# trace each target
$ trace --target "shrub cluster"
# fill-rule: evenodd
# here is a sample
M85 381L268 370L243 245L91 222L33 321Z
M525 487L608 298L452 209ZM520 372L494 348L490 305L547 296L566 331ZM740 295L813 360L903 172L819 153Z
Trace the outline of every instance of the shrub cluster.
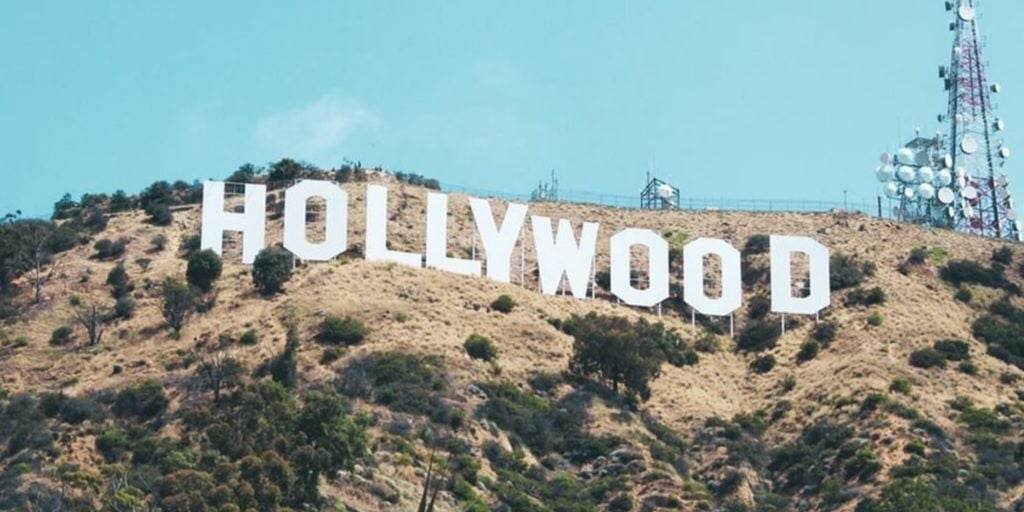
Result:
M464 341L464 348L466 352L471 358L478 359L490 362L497 358L497 348L492 340L484 336L477 334L472 334Z
M369 333L369 329L360 321L349 316L342 318L334 316L327 316L322 322L317 333L316 338L320 343L339 345L356 345L362 342Z

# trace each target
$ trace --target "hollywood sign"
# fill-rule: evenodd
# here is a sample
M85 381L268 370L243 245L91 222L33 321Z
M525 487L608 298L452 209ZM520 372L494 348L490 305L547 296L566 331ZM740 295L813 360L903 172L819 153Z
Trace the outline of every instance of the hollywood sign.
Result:
M509 283L512 257L527 218L528 205L509 202L503 219L498 223L487 200L469 197L471 213L485 256L483 261L448 256L448 195L429 191L427 195L425 254L388 249L388 189L384 186L368 184L366 194L364 255L367 261L391 262L418 268L424 266L463 275L485 276L498 282ZM283 246L298 258L308 261L330 261L348 249L348 195L340 186L328 181L304 180L285 190ZM772 235L770 239L770 283L772 312L814 315L830 304L829 250L809 237ZM626 228L610 236L610 292L623 302L632 306L653 307L670 297L669 243L656 232L646 229ZM600 223L584 222L578 238L569 219L559 219L555 230L549 217L530 215L541 293L555 295L564 281L575 298L584 299L593 280ZM684 301L696 311L704 315L729 316L742 306L741 253L724 239L700 238L687 243L683 250ZM255 184L245 185L243 212L225 212L225 182L211 181L204 183L201 246L222 254L223 233L231 230L243 234L242 263L252 264L258 252L265 247L266 217L266 186ZM312 243L306 238L306 207L310 198L320 198L325 204L325 229L323 241ZM804 297L793 295L792 263L795 252L807 255L809 291ZM721 292L716 298L707 295L704 284L704 260L711 254L721 261ZM633 249L646 247L648 282L646 288L635 287L631 280Z

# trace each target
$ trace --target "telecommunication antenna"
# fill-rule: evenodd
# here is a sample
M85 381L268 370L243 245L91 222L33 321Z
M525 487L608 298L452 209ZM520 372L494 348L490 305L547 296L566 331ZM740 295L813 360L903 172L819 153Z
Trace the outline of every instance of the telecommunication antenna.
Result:
M991 96L1002 91L1001 85L987 81L977 20L976 0L945 1L946 10L955 15L948 27L954 34L950 65L939 67L938 74L948 94L947 112L938 116L939 123L948 123L949 134L937 133L934 138L917 136L895 152L882 154L882 165L876 170L876 177L883 185L884 195L898 204L893 213L898 219L923 225L944 227L994 238L1021 240L1022 229L1009 192L1005 164L1011 153L1000 135L1007 125L996 115Z
M647 171L646 178L646 184L640 195L642 209L680 209L680 189L656 177L652 177L651 173Z
M558 201L558 180L554 170L552 168L550 182L546 183L542 182L539 183L537 188L531 192L531 201Z

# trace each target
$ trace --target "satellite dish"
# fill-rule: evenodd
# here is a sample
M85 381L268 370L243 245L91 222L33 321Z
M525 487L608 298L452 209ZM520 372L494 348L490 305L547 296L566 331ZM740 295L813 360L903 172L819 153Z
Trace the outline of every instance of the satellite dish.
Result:
M663 184L658 187L657 194L662 199L670 199L675 194L675 190L669 184Z
M918 171L919 180L925 183L929 183L933 180L934 176L934 171L929 167L921 167Z
M966 178L962 177L958 177L957 179L956 177L956 184L958 189L962 189L967 186L967 183Z
M961 149L964 153L969 155L975 153L978 148L978 144L976 139L969 135L964 137L961 143Z
M917 187L917 194L922 198L926 200L932 199L935 195L935 188L931 184L927 183L923 183Z
M996 182L999 186L1004 187L1008 185L1008 178L1004 173L997 178Z
M951 168L953 165L953 160L952 156L947 154L943 156L941 160L944 168Z
M952 181L953 177L951 172L947 169L943 169L936 174L936 178L940 185L944 186L948 186Z
M976 13L973 7L967 4L962 4L959 8L957 12L960 19L966 22L970 22L975 19Z
M902 148L896 151L896 159L897 163L906 164L915 164L914 153L911 149L907 148Z
M1005 130L1005 121L1001 119L997 119L994 123L994 127L996 131L1001 131Z
M952 204L955 199L955 195L952 189L947 187L943 187L938 190L937 197L941 203L946 204Z
M1006 218L1011 221L1015 221L1019 218L1017 212L1013 209L1008 209L1005 214Z
M957 179L958 178L962 178L966 176L966 171L965 169L961 167L962 168L957 168L955 171Z
M922 150L915 154L915 163L919 166L925 166L929 165L931 160L930 156L926 150Z
M999 154L1002 158L1007 159L1009 158L1011 154L1010 149L1006 147L1002 147L999 151Z
M884 152L886 153L882 153L880 157L880 161L884 164L888 164L892 163L893 159L893 155L888 152Z
M990 88L992 92L997 94L1001 92L1001 85L997 82L998 83L993 83Z
M895 168L891 165L883 165L878 167L876 171L876 177L878 181L883 183L888 182L894 179L895 175Z
M888 183L884 188L884 192L887 197L891 199L898 197L899 193L899 183L892 181Z
M961 191L961 196L968 200L972 200L977 199L978 195L978 191L975 187L971 186L965 186Z
M953 218L955 218L956 210L952 207L950 207L946 209L946 213L948 217Z
M899 179L904 182L913 182L916 176L916 172L914 168L907 166L901 166L898 170L896 174Z
M966 217L971 218L975 217L975 210L970 204L966 203L963 206L963 212L965 216Z
M913 188L907 187L903 189L903 194L907 199L911 199L913 198L915 194L915 190Z

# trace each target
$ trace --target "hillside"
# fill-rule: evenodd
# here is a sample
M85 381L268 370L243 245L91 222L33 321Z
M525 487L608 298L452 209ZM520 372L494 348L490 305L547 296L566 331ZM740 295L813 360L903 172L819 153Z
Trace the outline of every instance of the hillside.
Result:
M758 322L749 307L767 292L767 255L745 250L745 310L736 317L736 339L708 318L693 327L688 310L666 306L661 312L619 305L602 289L594 301L540 295L531 265L525 286L362 260L358 248L363 241L365 183L349 183L349 246L355 248L336 262L300 264L279 294L263 298L253 286L251 267L240 264L237 247L225 251L222 274L198 311L174 334L161 314L163 279L185 277L187 262L179 249L200 230L198 204L176 206L169 226L155 226L141 209L116 213L89 240L55 256L38 305L26 275L13 280L11 305L19 312L2 326L0 357L0 510L243 510L241 482L256 496L279 479L303 482L301 474L280 478L281 465L238 458L211 449L212 427L230 425L241 439L273 422L241 413L244 400L291 400L308 412L310 391L344 395L344 427L365 431L338 470L316 480L321 510L417 510L429 471L442 474L435 510L1024 510L1024 444L1020 438L1024 393L1015 341L1024 330L1020 246L958 234L840 212L811 214L621 210L580 204L530 203L530 214L601 223L597 268L608 267L608 236L625 227L651 228L677 243L705 236L728 240L739 249L761 234L808 235L846 258L857 277L848 289L833 289L832 306L819 320L787 317L787 332L760 350L738 350L739 334ZM615 393L598 382L567 374L575 340L565 321L591 313L662 323L690 348L682 364L663 363L646 402ZM426 189L372 173L369 180L389 183L392 249L423 251ZM101 342L89 347L85 330L71 319L88 304L113 305L107 274L121 261L133 286L134 311L129 318L109 319ZM290 325L297 340L297 383L275 399L258 369L284 352ZM196 369L229 357L241 364L241 382L216 404ZM148 378L160 383L168 403L151 414L124 413L125 390ZM466 197L450 196L451 252L469 255L474 242ZM353 318L367 327L366 337L346 348L317 338L327 317ZM469 357L463 343L474 333L492 339L499 355L492 363ZM125 240L124 254L98 259L96 240ZM267 441L287 454L316 436L305 431L301 440ZM915 358L941 340L965 341L970 354L953 355L950 342ZM268 221L268 245L281 242L281 219ZM516 304L507 314L491 306L503 294ZM860 296L876 286L884 293L884 305ZM50 342L61 326L73 327L69 339ZM374 380L374 364L392 373ZM184 497L190 490L222 499ZM769 312L763 325L776 326L780 320ZM525 260L535 262L529 242ZM492 200L497 218L504 207Z

